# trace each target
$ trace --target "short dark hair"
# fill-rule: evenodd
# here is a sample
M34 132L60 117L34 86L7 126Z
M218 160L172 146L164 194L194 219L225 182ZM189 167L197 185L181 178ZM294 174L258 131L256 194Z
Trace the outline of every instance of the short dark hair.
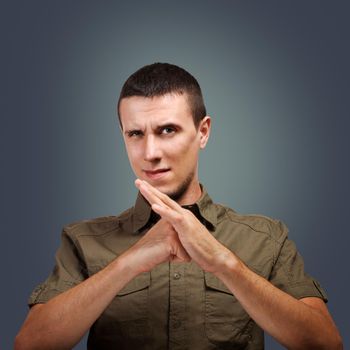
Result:
M162 96L169 93L176 93L181 95L185 93L187 96L189 105L196 128L198 127L200 122L206 115L206 111L201 90L197 81L192 75L182 68L172 64L166 63L152 63L141 68L131 75L126 81L123 86L118 100L117 111L120 124L122 127L120 112L120 103L123 98L135 96L150 97Z

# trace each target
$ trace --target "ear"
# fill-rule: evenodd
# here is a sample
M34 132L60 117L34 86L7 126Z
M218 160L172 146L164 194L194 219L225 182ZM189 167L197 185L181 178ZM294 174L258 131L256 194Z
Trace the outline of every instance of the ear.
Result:
M208 141L210 133L211 125L211 120L210 116L205 116L201 121L199 125L200 143L200 148L203 149L204 149Z

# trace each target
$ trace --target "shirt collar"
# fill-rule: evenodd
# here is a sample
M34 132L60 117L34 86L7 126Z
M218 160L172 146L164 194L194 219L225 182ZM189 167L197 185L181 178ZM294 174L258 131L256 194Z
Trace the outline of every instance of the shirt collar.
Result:
M200 221L210 229L215 230L217 223L217 214L215 205L204 187L201 183L200 185L202 192L201 196L198 201L191 205L186 205L182 207L192 211ZM145 198L138 192L137 198L134 206L132 210L131 222L132 226L132 232L137 233L148 224L157 220L158 215L152 211L151 207Z

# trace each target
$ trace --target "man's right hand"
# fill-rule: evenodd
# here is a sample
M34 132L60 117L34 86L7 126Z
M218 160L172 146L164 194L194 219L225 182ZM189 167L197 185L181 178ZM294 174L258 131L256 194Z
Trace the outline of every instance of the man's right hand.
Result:
M191 259L182 245L174 228L167 222L163 219L160 219L147 233L120 257L123 259L136 275L142 272L150 271L157 265L166 261L179 262L189 262Z

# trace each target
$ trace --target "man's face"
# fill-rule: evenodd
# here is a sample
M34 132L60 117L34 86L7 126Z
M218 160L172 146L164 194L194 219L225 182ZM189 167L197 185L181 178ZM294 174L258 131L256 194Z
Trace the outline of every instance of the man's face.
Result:
M167 94L162 96L150 98L135 96L122 99L120 105L120 113L124 139L129 160L135 175L139 178L148 182L162 192L177 200L182 198L198 184L198 160L199 150L205 147L209 135L210 125L210 118L206 117L202 120L198 128L195 127L191 112L188 104L186 95L172 94Z

